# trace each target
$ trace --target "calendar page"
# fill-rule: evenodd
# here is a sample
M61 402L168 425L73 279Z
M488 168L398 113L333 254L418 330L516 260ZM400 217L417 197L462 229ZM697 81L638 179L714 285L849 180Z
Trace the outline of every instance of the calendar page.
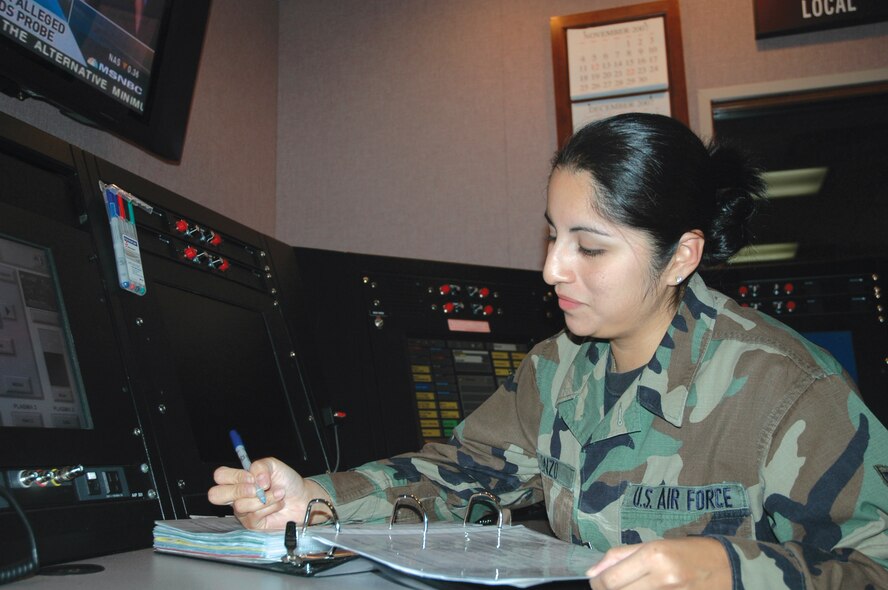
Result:
M641 112L671 116L670 96L667 91L654 93L613 98L605 100L597 100L586 102L577 102L571 104L573 130L576 131L593 121L628 112Z
M572 101L635 93L648 93L667 89L669 85L664 20L663 16L608 25L567 30L567 45L570 97Z

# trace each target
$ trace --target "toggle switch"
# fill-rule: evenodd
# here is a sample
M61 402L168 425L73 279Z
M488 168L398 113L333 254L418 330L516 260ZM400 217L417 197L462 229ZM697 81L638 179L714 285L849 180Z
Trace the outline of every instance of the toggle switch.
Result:
M230 266L230 262L226 259L220 256L216 256L210 255L208 263L209 267L222 272L229 270Z

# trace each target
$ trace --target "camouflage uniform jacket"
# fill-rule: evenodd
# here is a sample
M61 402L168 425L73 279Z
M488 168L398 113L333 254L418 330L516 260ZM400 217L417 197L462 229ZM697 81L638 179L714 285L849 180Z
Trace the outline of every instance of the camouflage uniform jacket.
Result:
M411 493L422 499L435 518L456 518L470 494L483 489L495 493L507 504L523 505L544 499L550 525L558 537L604 550L615 545L695 534L712 536L723 543L733 569L734 588L888 588L888 431L862 403L851 382L833 358L778 322L707 288L698 276L689 282L682 304L653 358L620 399L604 414L604 381L609 354L607 342L587 341L576 343L564 333L536 345L512 378L456 429L449 444L426 445L420 452L368 464L348 472L313 478L330 492L342 519L386 519L398 494Z

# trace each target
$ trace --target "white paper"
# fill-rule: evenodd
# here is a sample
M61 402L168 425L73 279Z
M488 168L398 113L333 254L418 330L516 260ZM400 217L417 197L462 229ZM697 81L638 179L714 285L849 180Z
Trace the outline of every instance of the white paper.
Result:
M329 529L322 531L310 530L311 536L321 542L352 551L400 572L424 578L490 585L511 585L523 588L554 581L584 579L586 570L602 558L603 554L581 545L574 545L518 525L499 529L494 526L468 526L434 523L424 537L421 525L397 525L391 529L386 525L359 525L343 526L339 533Z

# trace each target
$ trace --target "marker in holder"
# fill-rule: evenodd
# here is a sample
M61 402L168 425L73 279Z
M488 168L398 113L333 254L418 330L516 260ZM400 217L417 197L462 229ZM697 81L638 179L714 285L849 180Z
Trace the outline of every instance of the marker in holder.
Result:
M115 259L118 275L119 286L125 290L140 296L146 294L146 287L143 267L141 259L133 207L134 202L141 207L141 201L115 185L99 182L103 195L110 226Z

